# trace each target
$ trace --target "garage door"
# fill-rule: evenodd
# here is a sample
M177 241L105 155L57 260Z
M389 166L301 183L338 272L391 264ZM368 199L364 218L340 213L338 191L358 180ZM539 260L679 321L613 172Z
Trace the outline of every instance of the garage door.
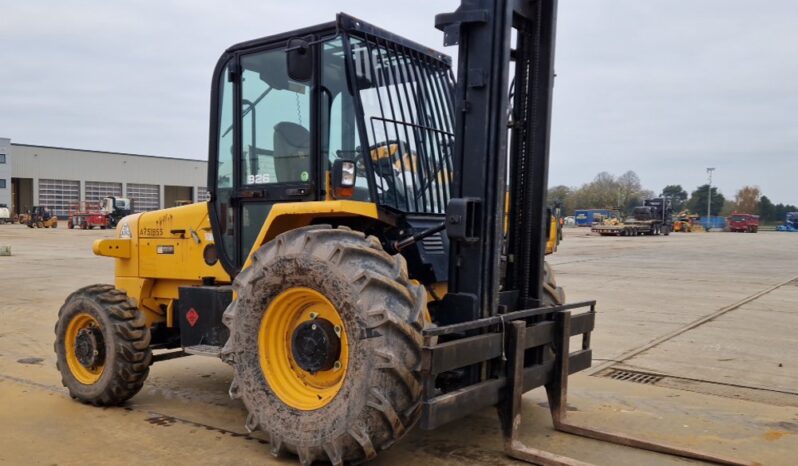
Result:
M160 185L141 184L127 183L127 197L134 201L134 212L141 212L160 209Z
M47 179L39 179L39 204L47 208L54 214L61 217L67 216L71 205L77 203L80 199L80 186L79 181Z
M110 196L117 197L122 197L122 183L87 181L85 184L85 201L100 201L105 198Z

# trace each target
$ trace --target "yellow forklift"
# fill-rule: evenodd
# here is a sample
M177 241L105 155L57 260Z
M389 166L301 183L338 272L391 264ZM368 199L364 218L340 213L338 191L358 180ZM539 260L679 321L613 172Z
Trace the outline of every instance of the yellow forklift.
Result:
M342 13L335 21L233 45L221 55L212 77L208 183L211 201L127 216L118 223L116 238L95 241L94 253L116 259L114 284L88 286L72 293L58 312L55 349L63 383L76 400L100 406L121 404L141 390L152 363L189 354L220 358L235 370L229 394L246 406L245 428L265 432L274 454L293 453L303 465L325 460L335 465L371 459L404 437L412 428L434 429L487 407L498 406L508 455L540 464L568 464L564 458L524 446L517 440L522 393L545 385L556 429L641 447L655 445L631 437L575 426L565 419L567 376L591 366L590 336L595 320L595 301L568 304L544 258L549 218L546 204L556 8L556 0L465 0L457 11L435 17L448 45L460 44L457 80L448 56ZM509 186L508 219L504 222L505 192ZM580 337L579 347L570 348L571 337ZM687 450L672 448L668 452L690 456Z
M47 208L42 206L33 206L24 218L24 223L30 228L57 228L58 224L58 220L56 216L52 215L51 211ZM23 223L21 219L19 223Z

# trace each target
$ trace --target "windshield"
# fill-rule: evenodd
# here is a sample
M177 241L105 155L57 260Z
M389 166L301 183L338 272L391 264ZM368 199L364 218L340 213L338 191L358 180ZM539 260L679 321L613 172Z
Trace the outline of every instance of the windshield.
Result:
M736 215L732 217L732 221L737 222L742 222L746 221L746 217L744 216L742 216Z
M403 211L423 213L443 213L449 198L452 167L451 153L453 148L452 83L450 68L417 53L366 35L365 39L351 38L352 57L363 114L368 148L359 152L359 157L366 167L371 167L369 172L376 190L377 202Z

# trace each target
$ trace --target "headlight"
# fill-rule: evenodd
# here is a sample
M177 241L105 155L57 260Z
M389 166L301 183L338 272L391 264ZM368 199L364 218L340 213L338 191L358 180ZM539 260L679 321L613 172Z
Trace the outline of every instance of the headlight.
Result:
M354 162L346 161L342 163L341 183L341 187L355 187L356 170L356 166Z
M121 226L119 236L120 239L128 239L132 238L132 236L130 228L127 222L123 222Z

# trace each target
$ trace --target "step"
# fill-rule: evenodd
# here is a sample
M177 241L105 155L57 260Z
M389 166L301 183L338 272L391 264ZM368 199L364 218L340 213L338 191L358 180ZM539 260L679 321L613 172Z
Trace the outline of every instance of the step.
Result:
M193 346L184 347L183 350L184 352L193 355L205 356L218 358L221 354L222 346L204 345L197 345Z

